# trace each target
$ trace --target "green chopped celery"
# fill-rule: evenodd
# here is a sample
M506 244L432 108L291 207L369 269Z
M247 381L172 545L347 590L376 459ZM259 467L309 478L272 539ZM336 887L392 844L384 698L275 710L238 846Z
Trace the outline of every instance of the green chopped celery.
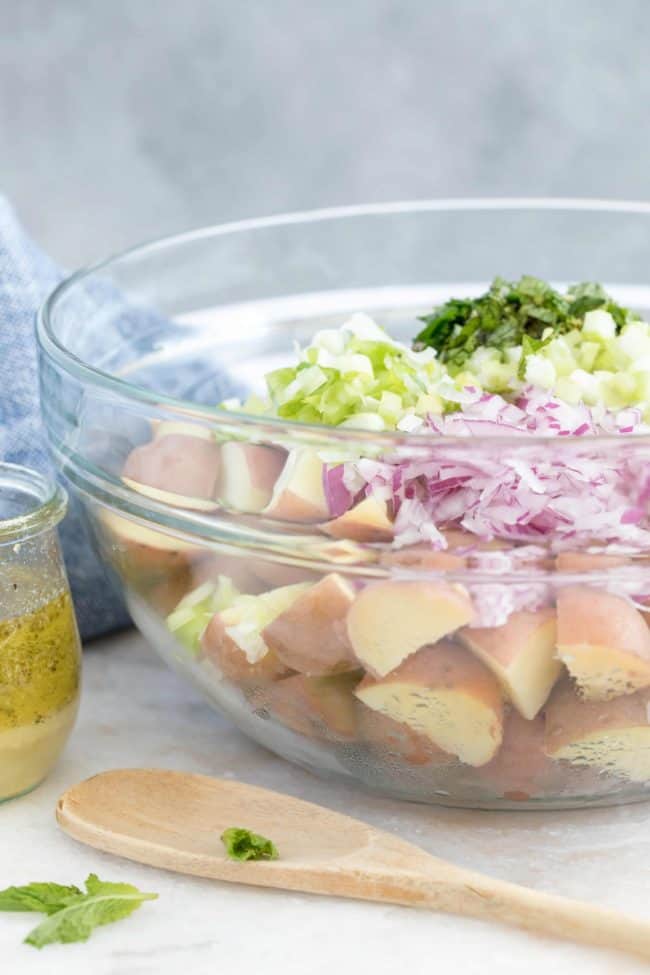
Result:
M219 574L216 583L208 582L204 583L185 596L167 618L167 626L181 644L194 655L198 652L201 637L207 625L215 614L229 608L240 595L230 578Z

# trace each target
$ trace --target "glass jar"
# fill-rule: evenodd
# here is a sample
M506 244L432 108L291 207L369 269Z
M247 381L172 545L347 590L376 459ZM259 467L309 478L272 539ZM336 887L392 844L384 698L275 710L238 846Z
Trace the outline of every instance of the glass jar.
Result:
M62 488L38 473L17 465L0 463L0 801L25 793L41 782L57 760L74 725L78 705L81 657L79 636L56 528L66 512L67 497Z

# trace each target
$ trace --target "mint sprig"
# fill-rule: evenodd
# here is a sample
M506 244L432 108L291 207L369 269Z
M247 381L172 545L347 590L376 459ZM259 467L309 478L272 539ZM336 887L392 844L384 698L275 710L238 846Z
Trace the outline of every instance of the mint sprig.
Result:
M571 286L564 295L544 281L526 274L515 283L496 277L487 292L474 299L453 299L420 319L425 326L415 338L415 348L435 348L440 361L446 364L453 374L461 370L465 363L479 347L503 349L526 344L538 348L554 337L580 327L587 312L600 308L611 314L619 331L625 323L638 317L628 309L616 303L600 284L587 282Z
M277 859L280 854L272 841L247 829L236 827L232 827L222 832L221 839L226 849L227 854L230 859L239 861L260 860L270 860Z
M0 893L0 910L11 911L39 911L49 916L27 935L24 942L40 949L53 942L67 943L86 941L95 928L127 917L145 901L156 899L158 894L141 892L134 885L101 881L95 874L90 874L85 883L85 893L76 887L49 883L34 883L21 887L10 887Z
M72 897L79 896L84 896L81 890L74 885L68 886L52 883L31 883L23 886L11 886L0 892L0 911L13 912L41 912L49 915L61 910Z

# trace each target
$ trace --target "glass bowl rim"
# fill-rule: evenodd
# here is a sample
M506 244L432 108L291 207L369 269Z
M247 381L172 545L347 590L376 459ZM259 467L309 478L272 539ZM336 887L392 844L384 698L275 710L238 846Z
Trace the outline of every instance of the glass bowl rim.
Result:
M299 211L210 225L177 234L158 237L117 252L77 270L61 281L43 301L36 315L37 340L41 351L65 371L87 385L93 386L161 412L248 433L251 438L267 438L294 433L303 441L355 443L362 439L364 443L384 449L409 446L420 448L427 444L444 442L448 446L470 446L472 437L429 436L392 431L376 432L289 420L281 417L266 417L217 406L209 407L156 392L90 365L75 355L57 338L53 322L57 306L71 290L93 275L129 259L204 239L263 229L351 218L434 212L447 213L469 211L574 211L629 214L650 217L650 201L619 200L602 198L554 197L463 197L457 198L437 198L350 205ZM560 438L563 444L575 443L583 446L596 440L601 447L626 442L650 442L650 435L637 434L628 436L591 434L587 436L568 436ZM558 437L546 435L529 435L525 442L531 446L557 444ZM522 445L521 436L505 435L498 438L499 445Z
M25 540L54 528L64 518L67 508L67 494L64 488L53 479L27 466L0 461L0 496L5 487L19 488L37 499L35 506L25 511L7 518L0 517L0 545Z

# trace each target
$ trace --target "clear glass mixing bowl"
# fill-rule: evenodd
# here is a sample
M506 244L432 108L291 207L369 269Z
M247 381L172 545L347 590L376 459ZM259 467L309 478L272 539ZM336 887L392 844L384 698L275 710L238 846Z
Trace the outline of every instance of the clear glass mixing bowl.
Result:
M226 411L216 404L235 391L262 389L264 373L288 361L294 340L306 344L317 329L338 325L353 311L366 311L398 338L411 339L418 316L451 295L478 293L497 274L513 280L524 272L558 283L600 280L621 300L648 314L650 304L650 205L599 201L481 200L421 202L320 211L218 226L142 246L70 277L47 300L38 323L43 413L54 456L85 510L98 549L119 577L134 619L153 646L251 737L313 771L346 778L386 795L465 806L551 808L620 802L650 796L650 645L644 608L650 600L649 553L594 522L592 538L572 544L549 524L533 538L468 538L453 521L442 526L449 546L443 553L418 544L395 550L385 511L365 508L335 524L323 493L323 466L345 457L504 471L504 482L524 465L543 464L566 471L566 493L576 499L573 467L615 470L621 506L647 517L650 441L642 436L539 438L473 436L457 439L303 425Z

